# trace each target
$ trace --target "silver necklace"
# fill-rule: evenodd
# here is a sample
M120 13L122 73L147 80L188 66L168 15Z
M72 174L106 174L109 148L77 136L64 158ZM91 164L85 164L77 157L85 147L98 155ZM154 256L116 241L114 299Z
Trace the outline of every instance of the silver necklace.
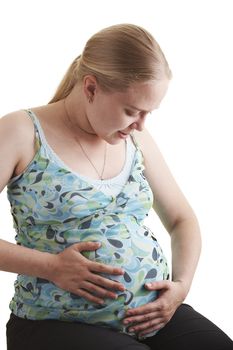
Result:
M75 139L78 143L83 153L90 163L94 169L98 176L100 180L103 180L103 176L105 168L106 163L107 147L107 142L105 142L104 156L103 165L101 172L98 171L98 170L88 155L81 143L79 139L76 135L74 135ZM72 124L66 107L65 100L64 98L64 107L67 118L70 124ZM78 126L80 129L81 130L87 133L86 131ZM69 129L70 131L70 128Z

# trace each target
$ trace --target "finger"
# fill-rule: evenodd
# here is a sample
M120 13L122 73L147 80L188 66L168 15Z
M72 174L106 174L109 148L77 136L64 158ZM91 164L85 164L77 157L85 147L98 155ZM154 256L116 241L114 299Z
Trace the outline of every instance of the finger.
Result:
M166 280L161 280L163 281L157 281L153 282L145 283L145 287L150 290L154 290L169 289L171 286L171 282Z
M94 284L87 281L84 281L81 286L81 287L89 292L90 292L94 293L103 298L107 298L116 299L118 295L112 292L102 288Z
M93 262L91 261L89 264L91 271L97 272L100 273L104 273L112 275L123 275L124 273L123 269L116 267L115 267L101 263Z
M156 301L149 303L145 305L135 308L134 308L127 310L126 315L126 317L145 314L150 313L154 311L159 311L160 309L161 308L157 307L157 301Z
M76 289L78 290L74 291L74 294L78 294L77 295L84 298L89 301L97 304L102 304L100 305L104 304L104 300L91 294L88 292L82 289Z
M145 305L143 305L137 308L134 308L127 310L126 315L126 317L138 315L143 314L145 314L156 311L159 312L166 313L170 308L170 302L169 304L165 297L159 297L154 301Z
M155 312L151 312L153 313L142 314L144 315L139 315L132 317L128 317L123 320L123 324L126 325L139 323L151 320L152 319L160 319L162 317L161 313Z
M89 241L87 242L82 242L76 243L71 246L73 248L79 252L86 251L93 251L97 249L101 246L101 243L99 242L95 242Z
M135 325L134 325L128 328L129 332L135 332L137 333L143 331L149 331L151 329L155 330L156 328L157 327L163 323L163 319L154 319Z
M142 337L155 331L157 331L164 327L165 325L165 323L161 323L159 324L158 324L143 331L138 334L139 337Z
M92 275L88 276L88 280L94 283L95 284L108 289L114 290L125 291L125 286L117 281L114 281L95 274L90 274Z

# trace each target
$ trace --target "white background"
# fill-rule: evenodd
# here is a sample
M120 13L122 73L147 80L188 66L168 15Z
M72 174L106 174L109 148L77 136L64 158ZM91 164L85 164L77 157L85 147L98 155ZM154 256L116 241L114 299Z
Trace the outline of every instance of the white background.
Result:
M176 179L198 216L203 236L203 246L202 255L189 296L186 301L221 327L229 336L233 337L232 314L233 309L232 266L233 256L232 222L233 172L232 167L233 145L231 120L233 116L232 97L233 65L233 28L231 0L165 0L157 1L153 0L81 1L66 0L62 1L0 0L0 43L1 47L0 64L0 116L11 111L47 103L72 60L81 52L86 41L93 33L109 25L126 22L142 25L153 34L160 44L167 57L173 72L173 78L168 93L159 110L149 117L148 127L159 145ZM5 324L9 316L8 304L13 294L13 283L15 275L0 271L0 349L5 350ZM0 209L0 238L14 242L14 234L5 191L1 194ZM149 222L159 239L167 255L169 256L169 237L156 217L152 212Z

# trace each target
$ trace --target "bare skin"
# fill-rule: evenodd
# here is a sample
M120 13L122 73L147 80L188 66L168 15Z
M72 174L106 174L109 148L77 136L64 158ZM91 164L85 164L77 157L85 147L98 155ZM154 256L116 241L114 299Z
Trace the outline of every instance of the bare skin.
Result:
M122 168L125 160L125 135L133 132L143 152L146 169L145 173L149 182L155 198L154 208L171 237L172 257L172 281L155 282L144 287L150 290L160 290L159 297L153 302L135 309L129 310L123 322L128 325L133 324L132 328L141 335L149 333L164 326L170 319L189 291L200 253L200 232L197 220L193 211L172 176L156 144L144 126L145 121L149 113L159 107L167 89L168 81L140 83L134 84L125 92L118 92L107 94L100 89L94 77L88 75L81 85L76 86L66 100L42 107L33 108L42 125L47 141L57 154L72 170L94 179L99 178L95 171L83 154L76 139L78 137L98 169L102 169L104 148L107 142L107 154L104 178L110 178L118 174ZM14 245L5 241L0 241L0 269L8 271L46 278L62 288L84 297L88 300L100 303L107 297L116 298L115 290L123 290L124 286L120 284L99 276L97 272L105 272L113 275L124 273L121 269L89 261L80 253L84 250L93 250L99 248L92 242L75 244L58 254L49 254ZM35 154L34 131L32 123L23 110L6 116L0 120L0 191L4 188L11 177L22 173Z

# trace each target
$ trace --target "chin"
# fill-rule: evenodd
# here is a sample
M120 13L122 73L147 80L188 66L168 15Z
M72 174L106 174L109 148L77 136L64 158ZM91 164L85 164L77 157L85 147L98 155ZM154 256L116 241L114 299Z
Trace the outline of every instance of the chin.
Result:
M124 140L120 138L117 134L112 134L114 135L105 136L107 137L102 137L104 141L105 140L108 144L115 145L120 144L123 140L124 142Z

